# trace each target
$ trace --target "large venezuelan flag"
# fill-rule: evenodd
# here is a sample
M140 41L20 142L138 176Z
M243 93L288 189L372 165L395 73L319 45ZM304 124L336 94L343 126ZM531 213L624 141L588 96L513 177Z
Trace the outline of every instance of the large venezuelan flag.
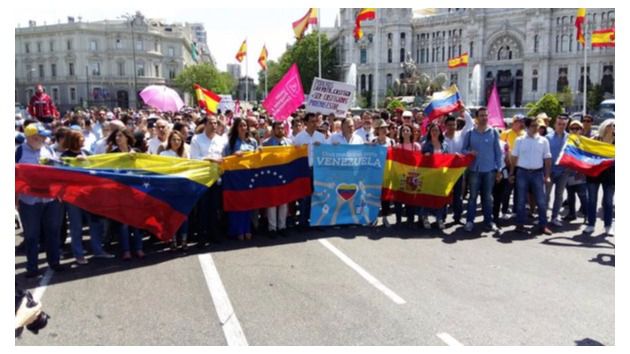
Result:
M16 164L16 194L24 194L45 197L59 198L88 211L135 227L148 230L164 241L172 237L190 212L198 199L219 178L219 165L201 161L144 154L131 155L124 153L89 156L84 162L74 159L64 159L64 163L51 166L30 164Z
M224 159L222 166L224 173L222 177L224 204L224 211L243 211L278 206L307 196L312 193L311 173L308 163L308 150L306 146L296 147L292 146L263 147L260 152L246 153L243 157L231 156Z
M614 165L615 161L615 145L606 143L574 134L570 134L562 153L559 158L558 164L570 168L590 177L595 177L608 168Z
M447 89L433 94L431 101L424 111L424 117L428 117L429 121L436 119L443 115L459 110L461 107L461 98L456 85L452 85Z
M404 203L409 205L432 208L442 208L452 200L452 189L459 178L474 159L471 155L441 154L434 154L426 157L422 153L393 148L389 148L384 170L384 175L382 195L382 199Z

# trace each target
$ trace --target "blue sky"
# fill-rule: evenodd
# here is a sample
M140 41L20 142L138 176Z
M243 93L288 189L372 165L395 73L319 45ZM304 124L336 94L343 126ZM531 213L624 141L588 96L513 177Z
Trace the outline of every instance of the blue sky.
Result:
M249 53L249 75L256 79L259 66L257 62L262 46L266 44L270 59L276 59L284 52L286 44L295 42L292 29L291 23L304 15L309 8L287 8L277 9L267 8L197 9L167 8L163 7L155 8L144 6L127 7L113 6L106 8L83 8L75 6L65 7L63 1L57 8L33 8L26 11L18 11L13 18L14 25L23 27L27 26L29 20L36 20L38 25L45 23L52 24L67 22L67 16L82 17L82 21L95 21L107 19L115 19L126 13L133 13L137 10L141 11L146 17L163 19L169 22L200 22L204 24L208 34L208 44L220 70L225 71L227 63L237 63L234 57L243 39L247 37ZM321 12L322 27L333 26L339 9L323 8ZM242 64L242 73L245 73L245 60Z

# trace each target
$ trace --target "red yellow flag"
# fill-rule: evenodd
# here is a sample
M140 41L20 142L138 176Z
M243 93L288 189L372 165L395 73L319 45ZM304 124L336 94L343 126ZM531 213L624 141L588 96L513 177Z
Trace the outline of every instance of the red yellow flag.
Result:
M585 45L584 30L584 24L586 13L586 8L578 8L575 24L577 30L576 37L578 42L584 46Z
M305 32L308 28L309 24L318 24L318 8L310 8L307 13L303 17L296 21L292 23L292 25L295 35L296 39L301 39L304 35Z
M468 65L469 57L468 53L465 53L460 56L455 58L450 59L448 62L448 68L451 69L460 67L464 67Z
M356 18L354 32L354 36L356 40L360 40L363 36L363 32L361 28L361 22L368 20L372 20L376 18L376 8L363 8L358 13Z
M264 45L258 59L258 63L259 63L263 70L267 70L267 63L268 53L265 45Z
M240 63L247 54L247 47L246 38L242 43L235 57L238 62Z
M609 29L604 29L593 31L592 36L592 47L615 47L615 28L607 28Z
M194 84L193 86L198 103L200 107L204 109L208 112L216 113L218 108L219 103L222 98L212 91L208 89L202 88L199 84Z

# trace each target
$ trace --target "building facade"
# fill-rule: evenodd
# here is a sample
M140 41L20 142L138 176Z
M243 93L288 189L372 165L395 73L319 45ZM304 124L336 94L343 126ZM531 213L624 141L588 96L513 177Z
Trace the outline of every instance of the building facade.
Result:
M241 77L241 64L227 64L227 72L233 77L235 81L238 81Z
M137 107L141 102L138 93L147 85L172 85L175 77L188 65L193 63L192 52L193 37L189 26L164 24L156 20L147 19L139 13L126 20L110 20L95 22L76 22L70 17L67 23L37 27L32 21L27 28L15 28L15 102L24 105L28 104L37 84L41 82L61 112L79 106Z
M352 35L357 9L341 9L335 27L323 29L336 47L341 64L342 79L346 77L351 65L356 63L357 79L357 94L370 95L381 103L396 79L404 77L402 64L410 56L416 64L418 71L432 78L443 72L450 82L457 84L467 104L484 104L492 83L496 81L502 105L506 107L518 107L537 100L547 93L561 91L567 86L575 94L575 106L581 106L583 89L582 78L584 63L584 50L576 40L575 9L445 9L429 11L406 9L377 9L377 20L363 22L364 37L357 42ZM587 40L587 84L601 84L607 96L614 96L615 48L591 48L589 34ZM597 8L587 10L586 31L614 27L615 9ZM464 53L470 54L469 67L448 70L448 60Z

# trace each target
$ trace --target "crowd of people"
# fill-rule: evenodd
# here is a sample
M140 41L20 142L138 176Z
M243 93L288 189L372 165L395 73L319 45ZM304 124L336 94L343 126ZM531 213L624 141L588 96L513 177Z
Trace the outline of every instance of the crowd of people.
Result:
M16 116L16 163L37 163L42 158L74 157L83 159L90 155L119 152L155 154L220 163L226 156L241 156L262 146L309 145L309 165L313 166L312 145L374 144L426 154L446 153L475 155L472 164L454 186L451 206L436 209L416 207L399 203L381 202L381 220L373 225L386 227L401 226L432 229L431 215L438 230L444 229L448 218L468 232L474 232L478 198L480 196L484 230L502 234L501 226L516 225L516 232L527 232L525 224L536 223L536 231L548 235L581 216L585 222L584 234L593 233L596 220L600 185L603 191L602 207L605 233L613 236L614 165L596 178L587 177L556 164L569 133L578 134L614 144L615 129L614 120L605 120L595 132L592 127L593 118L587 114L579 121L562 114L551 119L543 113L536 117L514 116L511 127L504 131L489 126L487 108L478 108L473 115L465 108L435 120L423 128L424 117L421 109L365 111L359 115L348 114L343 118L299 110L284 122L276 121L263 111L206 113L198 108L185 108L178 112L157 112L151 109L106 109L94 108L51 115L57 110L45 107L46 101L33 110L33 117ZM88 263L83 245L83 228L88 225L91 251L94 258L114 258L117 252L123 260L144 257L143 244L150 236L147 232L107 219L58 200L19 195L16 203L24 233L24 247L27 257L27 277L39 276L38 253L41 245L46 251L47 261L52 270L63 271L60 260L68 234L70 238L70 252L78 265ZM200 248L224 241L226 237L244 241L252 239L254 234L265 234L269 237L287 237L287 227L309 228L310 197L264 210L223 213L221 182L214 184L200 199L188 219L173 237L169 247L175 250L186 250L191 237ZM392 212L392 203L395 225L387 218ZM581 206L576 208L576 194ZM563 205L568 212L561 216Z

